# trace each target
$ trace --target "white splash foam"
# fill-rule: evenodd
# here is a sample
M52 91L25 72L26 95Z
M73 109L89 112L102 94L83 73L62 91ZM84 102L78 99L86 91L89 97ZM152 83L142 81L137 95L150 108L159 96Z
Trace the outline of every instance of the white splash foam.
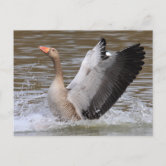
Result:
M83 120L76 122L60 122L57 118L53 116L49 110L48 105L46 101L46 95L40 95L36 96L35 101L40 98L43 97L43 101L41 101L37 104L35 103L29 104L28 105L29 101L22 100L18 100L15 104L15 110L16 108L15 114L16 114L14 118L14 131L16 132L33 131L48 131L54 129L58 129L67 127L72 126L81 126L88 127L99 126L99 127L111 125L135 124L141 125L142 124L152 124L152 108L147 106L142 102L137 99L133 99L132 103L129 110L127 111L123 111L119 110L115 107L111 108L105 115L98 120Z

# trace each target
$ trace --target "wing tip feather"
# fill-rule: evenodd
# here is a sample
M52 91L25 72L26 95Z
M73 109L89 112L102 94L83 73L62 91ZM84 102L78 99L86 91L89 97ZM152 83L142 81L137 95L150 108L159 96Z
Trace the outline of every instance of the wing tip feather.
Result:
M100 44L106 46L106 39L102 37L100 40Z

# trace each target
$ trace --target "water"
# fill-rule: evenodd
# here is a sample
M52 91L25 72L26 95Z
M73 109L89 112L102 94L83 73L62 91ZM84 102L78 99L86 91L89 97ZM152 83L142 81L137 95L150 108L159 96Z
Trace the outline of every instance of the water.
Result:
M152 105L152 32L148 31L15 31L14 34L14 134L17 135L101 135L124 136L152 135L152 124L153 120ZM145 48L146 53L145 64L141 72L133 83L128 87L126 91L113 107L102 117L98 120L83 120L76 122L61 122L53 116L49 110L47 99L47 91L54 77L54 71L52 61L39 50L38 46L42 45L56 48L59 52L63 69L65 85L68 85L75 75L87 51L93 47L98 42L101 37L104 37L107 41L107 50L117 51L136 43L141 43Z

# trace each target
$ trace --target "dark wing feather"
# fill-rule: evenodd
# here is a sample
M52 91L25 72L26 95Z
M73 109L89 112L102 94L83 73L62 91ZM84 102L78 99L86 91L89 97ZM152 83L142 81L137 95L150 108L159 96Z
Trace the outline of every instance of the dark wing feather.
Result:
M112 57L114 62L106 69L99 87L96 93L90 102L89 106L86 110L82 110L82 113L85 118L92 119L96 119L103 115L118 99L124 92L129 84L136 78L136 76L142 68L142 66L144 63L143 61L145 52L143 50L145 49L142 47L140 47L140 44L137 44L127 48L120 52L118 52Z

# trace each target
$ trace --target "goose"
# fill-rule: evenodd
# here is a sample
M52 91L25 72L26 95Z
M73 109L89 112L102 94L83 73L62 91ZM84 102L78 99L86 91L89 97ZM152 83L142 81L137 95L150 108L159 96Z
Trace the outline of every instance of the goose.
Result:
M88 51L82 63L78 72L75 77L67 87L65 87L63 78L63 74L60 59L59 53L55 48L51 48L43 46L39 47L41 51L45 53L53 61L55 72L55 77L48 91L48 102L51 112L57 117L62 120L66 121L70 120L77 121L75 120L90 119L88 120L98 119L108 111L124 92L126 89L133 81L142 69L144 63L143 59L145 54L144 48L140 44L136 44L129 47L123 50L112 53L106 50L106 40L102 38L93 49Z

